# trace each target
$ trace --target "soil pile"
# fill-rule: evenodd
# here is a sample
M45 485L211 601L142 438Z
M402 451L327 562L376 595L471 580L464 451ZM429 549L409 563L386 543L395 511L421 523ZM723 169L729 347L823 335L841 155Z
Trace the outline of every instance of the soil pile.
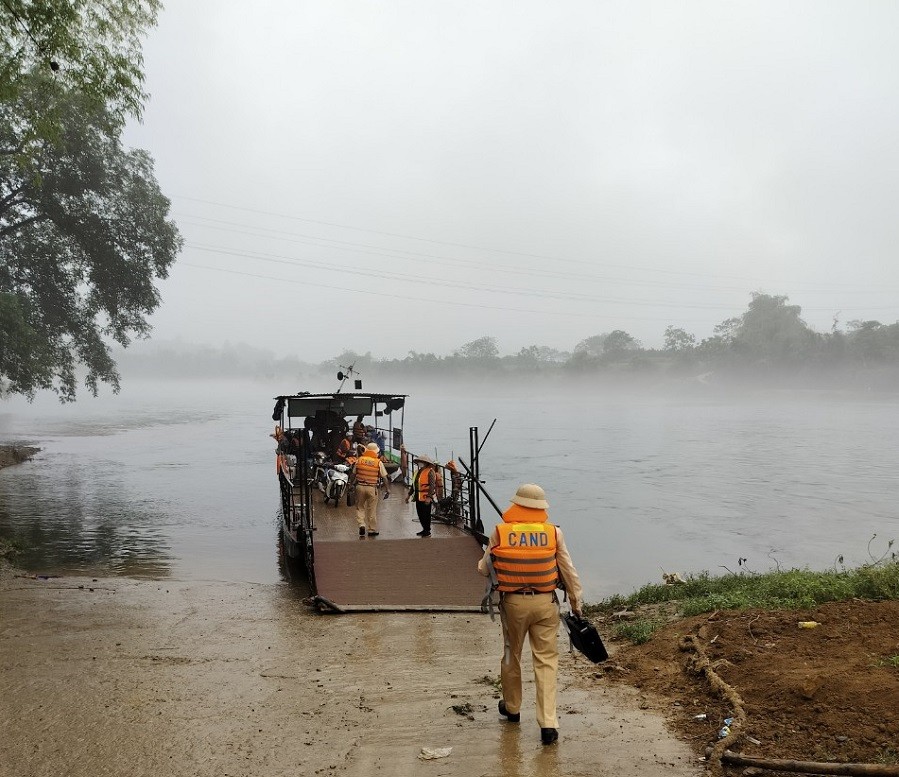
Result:
M700 754L718 741L720 728L737 710L713 691L707 678L692 668L693 651L682 638L689 634L704 649L715 672L742 698L747 722L739 742L730 746L733 751L757 757L899 765L899 601L872 602L855 600L823 605L813 610L771 612L754 610L721 612L676 621L655 632L649 642L638 646L622 643L603 673L607 678L630 684L656 697L655 703L667 710L671 726ZM802 628L800 622L818 624Z

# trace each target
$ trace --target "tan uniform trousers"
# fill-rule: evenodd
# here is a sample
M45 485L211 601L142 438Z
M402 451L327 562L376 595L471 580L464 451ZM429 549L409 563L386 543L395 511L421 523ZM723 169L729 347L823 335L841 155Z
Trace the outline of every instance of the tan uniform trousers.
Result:
M521 656L526 635L531 647L536 687L536 716L538 725L542 728L558 728L556 709L556 691L558 660L558 629L560 621L559 608L552 593L530 595L504 594L500 605L504 639L504 652L501 664L501 678L503 697L508 713L518 713L521 707L522 693Z
M372 532L378 532L377 508L378 506L378 490L376 486L356 484L356 516L358 527L367 527L367 531Z

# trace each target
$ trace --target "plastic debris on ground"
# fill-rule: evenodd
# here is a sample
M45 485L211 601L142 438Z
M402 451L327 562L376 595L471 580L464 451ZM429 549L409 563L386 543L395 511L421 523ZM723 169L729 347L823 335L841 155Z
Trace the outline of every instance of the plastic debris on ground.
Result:
M442 758L449 756L452 751L452 747L438 748L426 747L422 747L421 751L418 756L419 759L426 760L430 760Z

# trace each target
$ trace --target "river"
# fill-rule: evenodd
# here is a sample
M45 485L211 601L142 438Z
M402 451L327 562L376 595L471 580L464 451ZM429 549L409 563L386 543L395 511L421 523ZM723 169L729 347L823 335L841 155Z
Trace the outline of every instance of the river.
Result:
M495 418L496 424L483 446L481 467L488 491L503 508L520 482L539 482L547 491L552 519L563 527L590 600L628 592L669 572L762 572L776 568L854 566L880 556L899 533L897 458L899 396L788 391L724 392L656 392L536 383L511 391L493 386L366 386L366 390L407 392L406 439L411 450L468 458L468 427L478 426L482 439ZM279 502L271 441L273 396L301 386L211 382L207 384L126 383L121 394L64 405L45 395L30 404L17 397L0 403L0 442L31 443L43 449L34 461L0 471L0 535L22 548L16 562L36 574L72 573L271 583L284 579L277 552ZM330 390L334 387L321 378L309 390ZM485 524L493 519L484 503Z

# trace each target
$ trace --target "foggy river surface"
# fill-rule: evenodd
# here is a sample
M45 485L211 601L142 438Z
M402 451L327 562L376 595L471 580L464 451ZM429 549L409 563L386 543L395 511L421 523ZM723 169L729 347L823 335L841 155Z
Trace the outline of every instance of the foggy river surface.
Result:
M537 482L547 490L551 519L562 526L589 599L595 600L661 580L661 571L687 573L806 567L855 566L883 553L899 532L896 439L899 428L899 396L767 391L735 397L722 392L678 396L544 385L511 395L496 387L413 388L392 380L389 385L366 385L366 390L407 392L406 441L411 450L468 460L468 427L479 426L482 441L494 417L497 422L483 449L481 467L488 492L503 509L520 482ZM126 384L120 395L63 406L47 395L30 404L17 398L0 403L0 441L37 445L43 449L34 461L0 471L0 535L24 548L16 562L34 573L84 573L268 583L282 580L277 551L279 499L271 437L273 396L301 388L274 384ZM324 380L302 387L316 392L336 388ZM486 526L495 520L488 503L481 503Z

